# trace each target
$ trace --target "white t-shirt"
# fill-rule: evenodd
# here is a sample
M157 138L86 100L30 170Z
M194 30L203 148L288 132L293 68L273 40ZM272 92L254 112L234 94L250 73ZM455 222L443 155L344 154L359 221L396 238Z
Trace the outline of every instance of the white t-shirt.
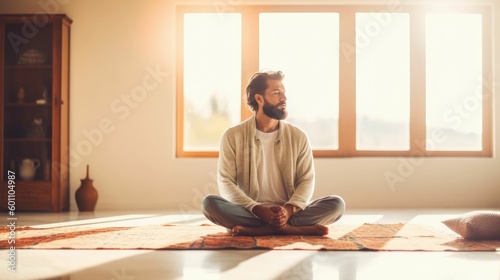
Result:
M257 130L256 131L256 136L259 140L261 144L262 159L257 168L258 181L259 185L259 195L256 201L263 204L282 205L288 200L284 185L283 180L274 151L275 143L278 131L267 133Z

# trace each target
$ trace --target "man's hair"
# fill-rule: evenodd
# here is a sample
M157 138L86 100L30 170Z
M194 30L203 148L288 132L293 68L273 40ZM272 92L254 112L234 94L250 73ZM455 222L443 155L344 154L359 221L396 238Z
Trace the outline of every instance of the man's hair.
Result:
M277 80L282 81L285 75L280 71L266 71L264 72L258 72L252 75L246 88L247 104L253 112L257 112L258 108L258 104L255 98L255 94L263 94L268 87L267 80Z

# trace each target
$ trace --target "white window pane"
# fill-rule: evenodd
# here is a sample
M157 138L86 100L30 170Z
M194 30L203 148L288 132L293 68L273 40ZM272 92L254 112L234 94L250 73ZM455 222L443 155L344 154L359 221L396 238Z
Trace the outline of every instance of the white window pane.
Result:
M216 13L193 13L184 15L184 150L218 150L221 136L228 127L239 123L241 110L241 15L237 13L226 13L222 18Z
M427 14L426 19L426 105L427 150L482 150L482 35L481 15L475 14Z
M284 84L288 98L287 107L289 113L288 121L298 126L307 133L314 149L338 149L339 70L339 15L335 13L261 13L259 28L259 67L263 69L280 70L285 74Z
M356 20L356 139L356 146L358 150L409 150L409 100L410 95L409 68L409 14L369 13L356 13Z

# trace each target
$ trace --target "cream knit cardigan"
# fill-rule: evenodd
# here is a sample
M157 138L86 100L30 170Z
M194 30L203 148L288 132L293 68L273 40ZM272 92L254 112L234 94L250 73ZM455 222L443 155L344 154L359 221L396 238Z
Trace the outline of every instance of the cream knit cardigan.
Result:
M259 204L256 200L259 194L259 189L257 175L257 167L262 158L261 145L255 135L256 131L256 124L255 115L242 123L227 130L222 137L219 155L217 179L220 195L234 204L242 206L251 211L254 206ZM284 121L280 121L277 138L275 142L275 153L282 176L287 195L289 200L286 204L292 204L304 210L312 196L314 190L315 176L312 152L307 136L302 130Z

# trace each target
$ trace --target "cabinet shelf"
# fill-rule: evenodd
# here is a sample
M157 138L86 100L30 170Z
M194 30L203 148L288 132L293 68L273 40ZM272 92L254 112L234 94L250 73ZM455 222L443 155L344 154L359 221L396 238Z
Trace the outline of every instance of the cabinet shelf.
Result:
M11 69L20 70L24 69L29 70L34 70L38 69L43 70L48 70L52 69L52 65L48 64L18 64L16 65L5 65L5 69L7 70Z
M39 104L35 103L6 103L5 106L6 108L13 107L19 108L20 107L48 107L52 106L52 103Z
M14 143L31 142L41 142L48 143L52 141L50 138L10 138L12 139L7 138L3 140L7 143Z
M26 188L37 187L37 188L42 186L45 187L50 187L50 181L41 179L39 180L35 179L31 180L26 180L26 181L21 179L16 176L15 184L16 188L19 187ZM8 181L4 181L3 183L3 187L7 188L8 186Z

